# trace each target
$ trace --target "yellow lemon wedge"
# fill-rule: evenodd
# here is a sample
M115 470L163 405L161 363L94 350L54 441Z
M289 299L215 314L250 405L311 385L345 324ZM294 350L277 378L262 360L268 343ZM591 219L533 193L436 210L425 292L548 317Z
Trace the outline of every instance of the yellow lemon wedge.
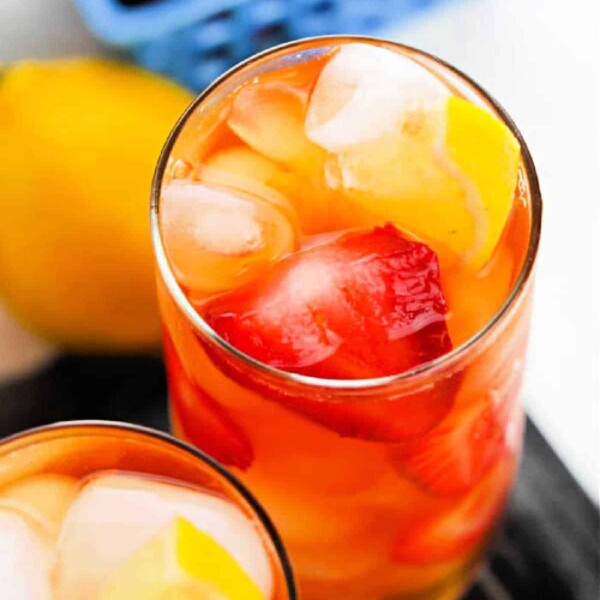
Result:
M347 211L368 212L374 225L390 221L428 243L440 254L459 257L476 271L488 262L500 238L512 207L520 162L520 147L516 138L504 123L488 111L451 93L442 82L419 63L390 50L354 44L344 47L330 60L321 73L309 101L306 124L308 138L330 152L325 166L329 171L328 181L339 190L347 202ZM333 92L338 89L344 90L343 94Z
M267 600L251 578L225 549L212 538L181 517L177 517L171 524L130 557L113 575L99 594L96 600Z
M504 123L485 110L461 98L451 96L448 100L446 110L446 146L448 157L475 187L475 195L465 203L466 208L472 212L475 223L481 227L481 236L476 234L470 248L470 261L476 268L486 263L491 256L503 231L512 207L518 176L520 161L520 145L516 138Z

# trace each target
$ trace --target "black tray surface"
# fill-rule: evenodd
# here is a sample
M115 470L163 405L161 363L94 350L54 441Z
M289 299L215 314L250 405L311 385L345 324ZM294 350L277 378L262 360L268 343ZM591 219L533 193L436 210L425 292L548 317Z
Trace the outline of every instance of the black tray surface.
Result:
M522 465L502 530L492 551L488 565L479 580L467 596L468 600L550 600L597 600L600 596L600 519L598 509L577 484L532 422L528 420ZM63 356L35 375L0 387L0 437L31 427L62 420L85 419L106 419L135 422L160 429L167 429L166 388L163 366L160 357L139 357L135 358Z

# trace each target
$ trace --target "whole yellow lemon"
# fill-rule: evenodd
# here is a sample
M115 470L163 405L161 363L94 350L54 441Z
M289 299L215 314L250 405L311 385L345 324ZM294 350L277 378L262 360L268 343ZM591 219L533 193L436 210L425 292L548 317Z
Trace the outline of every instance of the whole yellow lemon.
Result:
M161 147L174 123L190 101L191 95L176 85L134 67L99 59L78 59L19 63L5 69L0 78L0 160L2 174L0 188L0 299L19 321L38 335L73 350L96 351L135 351L153 347L159 342L160 328L155 299L153 260L149 228L149 193L153 172Z

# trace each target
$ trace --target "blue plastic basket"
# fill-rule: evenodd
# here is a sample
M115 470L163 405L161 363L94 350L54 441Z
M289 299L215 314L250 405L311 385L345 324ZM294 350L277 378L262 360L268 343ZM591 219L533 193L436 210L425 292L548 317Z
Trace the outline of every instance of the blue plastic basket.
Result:
M135 59L145 67L171 77L198 91L233 64L253 53L294 38L335 33L369 33L392 23L396 24L424 8L442 0L75 0L80 11L91 30L106 43L131 52Z

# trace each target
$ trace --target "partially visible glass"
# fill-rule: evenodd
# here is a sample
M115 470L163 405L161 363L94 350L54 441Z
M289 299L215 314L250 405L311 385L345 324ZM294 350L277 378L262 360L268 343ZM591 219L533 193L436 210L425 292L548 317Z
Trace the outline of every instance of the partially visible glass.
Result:
M129 545L137 552L135 540L147 537L154 527L159 533L163 526L151 522L153 509L157 515L162 510L153 495L167 498L183 509L179 517L197 520L201 517L223 519L218 536L234 539L237 534L236 525L245 528L239 534L251 534L269 559L262 565L261 577L272 591L267 600L293 600L297 597L289 561L275 529L260 505L234 476L208 456L166 434L140 426L106 421L75 421L54 424L19 433L0 441L0 536L7 525L15 532L14 516L22 518L39 536L59 558L53 558L50 578L61 598L89 597L84 590L100 577L96 570L108 551L111 561ZM40 545L29 540L27 548L32 554L30 567L21 572L4 573L2 563L10 557L1 556L0 592L33 590L33 596L23 595L23 599L52 600L38 585L39 567L44 562L35 550ZM86 515L82 505L89 506L92 492L95 496L97 514ZM104 528L109 534L110 548L100 547L105 540L99 532ZM19 569L19 546L16 541L13 550L15 567ZM216 527L214 522L205 524L207 533ZM60 563L68 560L81 561L78 565ZM132 509L133 522L126 519ZM143 576L151 580L152 573L148 572ZM117 497L125 500L114 505ZM231 532L227 530L231 514ZM170 574L175 577L174 562Z
M164 149L156 172L152 202L152 230L158 269L158 293L163 322L173 431L231 467L269 510L290 551L305 600L415 598L450 599L459 597L474 577L498 523L516 471L522 443L524 419L520 396L529 325L533 268L540 234L541 198L534 166L520 133L501 107L474 82L437 58L398 44L363 38L332 37L296 42L259 55L235 68L201 94L176 125ZM400 375L364 380L321 379L277 370L244 354L225 341L204 321L180 286L168 260L161 231L161 186L176 169L194 162L190 149L212 134L226 98L245 83L284 67L302 66L339 45L356 41L384 47L413 58L447 84L455 93L493 113L503 121L521 144L521 163L513 213L498 248L499 263L508 265L509 277L501 277L502 268L478 282L456 282L458 296L466 303L498 301L497 309L479 324L475 333L448 354ZM367 420L373 407L400 418L404 408L432 405L442 397L453 406L438 427L420 438L405 442L365 440L351 434L341 437L321 416L334 414L336 406L353 406ZM448 465L459 472L464 460L464 480L445 481L443 474ZM315 408L309 418L292 408L300 401ZM439 465L426 464L434 454Z

